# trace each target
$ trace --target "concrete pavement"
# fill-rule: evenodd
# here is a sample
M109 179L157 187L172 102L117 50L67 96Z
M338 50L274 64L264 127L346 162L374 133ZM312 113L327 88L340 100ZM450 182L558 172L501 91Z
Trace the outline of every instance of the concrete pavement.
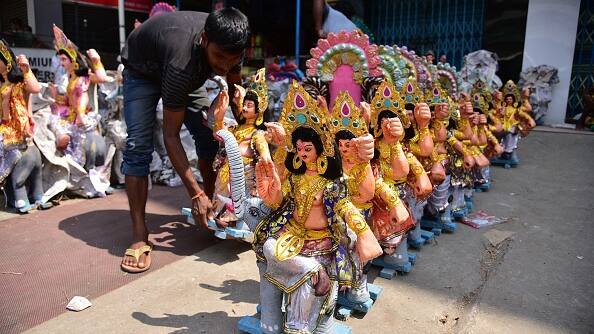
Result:
M413 272L390 281L375 277L378 271L372 270L371 281L384 287L384 291L370 312L363 319L351 318L346 322L358 333L592 333L594 326L593 304L594 296L594 228L592 224L594 179L594 136L535 132L520 144L521 165L514 169L491 168L494 181L492 191L475 194L475 208L499 216L512 217L510 222L480 230L461 225L456 233L439 236L437 242L422 249ZM96 333L235 333L237 321L244 315L253 315L258 301L258 281L254 255L245 244L231 241L218 243L167 265L99 297L92 298L93 307L78 313L66 312L32 329L30 333L91 332ZM510 237L497 240L494 229Z

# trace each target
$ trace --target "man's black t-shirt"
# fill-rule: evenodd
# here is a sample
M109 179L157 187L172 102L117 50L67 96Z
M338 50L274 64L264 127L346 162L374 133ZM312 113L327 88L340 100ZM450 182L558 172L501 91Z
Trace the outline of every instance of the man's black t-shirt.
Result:
M202 86L211 74L211 70L206 60L203 48L199 45L200 37L208 14L199 12L179 11L163 14L150 18L130 34L122 51L122 63L135 74L157 81L161 81L161 91L164 107L175 108L185 107L188 100L188 94Z

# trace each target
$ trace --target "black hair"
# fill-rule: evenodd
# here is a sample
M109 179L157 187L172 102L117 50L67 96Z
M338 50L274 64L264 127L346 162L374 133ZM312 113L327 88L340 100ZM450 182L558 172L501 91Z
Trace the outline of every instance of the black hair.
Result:
M511 103L513 103L517 102L515 98L515 95L513 94L506 94L504 97L504 102L506 98L507 100L508 95L510 97L512 97L513 102Z
M254 102L255 110L257 114L259 111L258 97L256 93L250 90L249 92L248 90L244 98L244 103L246 99Z
M384 118L393 118L398 117L398 115L392 111L388 110L383 110L378 114L377 119L376 127L377 125L378 129L374 129L375 131L379 130L381 127L381 123ZM377 138L379 139L383 138L383 133Z
M22 72L16 62L16 58L13 52L10 48L7 48L12 60L10 64L12 68L7 74L7 78L10 83L18 83L24 81L24 76ZM7 66L9 65L7 60L0 52L0 60ZM4 82L5 79L0 75L0 82ZM6 45L9 45L5 41L1 41Z
M293 131L291 138L294 148L298 140L308 142L312 142L318 155L324 154L324 148L320 136L312 129L308 127L299 127ZM335 157L327 157L327 161L328 165L325 172L321 176L327 179L332 180L342 177L342 163L339 154L335 154ZM288 152L285 162L285 166L292 174L304 174L306 170L306 166L303 162L300 167L296 169L293 166L293 160L295 156L296 152ZM338 152L336 145L333 151Z
M238 10L232 7L216 10L210 13L205 22L204 31L208 40L220 46L223 51L234 53L241 53L248 45L250 33L249 25L247 17Z
M75 61L78 65L78 69L74 70L75 75L79 77L85 76L89 76L89 66L87 60L86 62L86 57L84 57L81 53L77 51L76 54L76 58L77 59L73 60L69 53L64 50L65 49L61 49L56 53L58 54L67 56L70 61L74 63Z
M347 130L341 130L337 132L335 136L335 141L338 146L339 140L350 140L356 137L355 136L352 132L351 132Z

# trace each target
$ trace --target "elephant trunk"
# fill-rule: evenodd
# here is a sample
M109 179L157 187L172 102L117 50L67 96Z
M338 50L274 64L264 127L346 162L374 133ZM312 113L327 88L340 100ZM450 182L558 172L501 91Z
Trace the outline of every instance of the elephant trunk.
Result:
M219 130L216 134L223 139L227 156L229 167L229 177L231 196L233 203L235 216L240 220L243 219L245 210L246 190L244 168L243 162L237 141L233 134L227 130Z

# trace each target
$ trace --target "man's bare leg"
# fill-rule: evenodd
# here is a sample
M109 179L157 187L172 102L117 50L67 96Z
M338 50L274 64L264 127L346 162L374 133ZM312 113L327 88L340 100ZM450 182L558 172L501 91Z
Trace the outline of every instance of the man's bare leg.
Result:
M133 234L132 243L129 248L133 249L137 249L147 244L148 242L148 231L145 224L145 209L147 200L148 188L148 176L142 176L144 177L126 175L125 177L126 191L128 199L133 228ZM124 256L122 263L127 266L141 268L145 267L146 254L143 253L139 258L138 264L133 256Z

